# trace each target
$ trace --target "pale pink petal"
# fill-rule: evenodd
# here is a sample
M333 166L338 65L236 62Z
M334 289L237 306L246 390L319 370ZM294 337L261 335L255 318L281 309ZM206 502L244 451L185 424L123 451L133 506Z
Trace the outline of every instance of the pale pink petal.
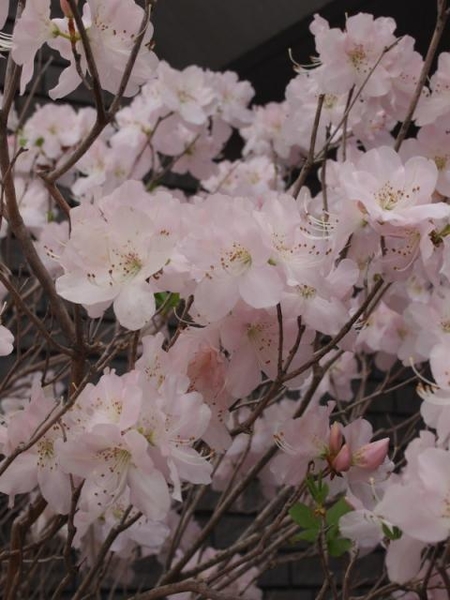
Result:
M133 505L150 519L157 521L165 519L170 507L170 497L166 481L161 473L155 469L151 474L143 473L134 467L130 467L128 474L128 482L130 489L130 498Z

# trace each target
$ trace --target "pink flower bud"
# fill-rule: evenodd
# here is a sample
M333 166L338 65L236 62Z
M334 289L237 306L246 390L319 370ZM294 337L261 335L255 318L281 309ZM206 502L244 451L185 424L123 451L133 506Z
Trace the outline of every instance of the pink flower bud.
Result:
M332 462L331 465L336 472L341 472L348 471L352 464L352 457L350 449L348 445L344 444L341 448L337 455Z
M383 438L383 439L367 444L358 449L356 453L354 454L352 464L365 469L376 469L381 465L387 456L389 443L389 438Z
M60 0L60 3L61 9L66 18L73 18L73 13L69 3L68 0Z
M329 452L331 456L336 456L339 452L341 448L343 442L342 427L340 423L334 422L331 426L330 430L329 443Z

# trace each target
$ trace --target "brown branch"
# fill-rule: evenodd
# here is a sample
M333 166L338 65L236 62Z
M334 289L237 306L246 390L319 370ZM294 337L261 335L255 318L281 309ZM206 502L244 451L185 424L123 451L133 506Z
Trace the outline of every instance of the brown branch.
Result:
M62 299L57 295L53 280L41 260L35 248L30 234L23 221L18 205L13 177L10 168L9 152L7 134L7 126L4 113L0 113L0 164L3 180L9 224L33 273L37 278L48 297L52 311L57 319L64 334L70 341L74 341L75 335L73 324Z
M165 585L146 592L136 594L128 598L128 600L153 600L174 594L184 592L191 592L196 594L203 598L210 600L242 600L242 596L231 595L211 589L208 585L193 580L191 581L186 581Z
M370 312L376 305L378 301L387 290L390 284L385 285L383 280L380 278L375 284L365 300L361 306L330 342L314 354L314 356L300 367L284 376L283 381L284 382L288 381L303 373L319 361L324 356L330 352L343 337L349 333L353 326L365 312L371 313Z
M69 5L79 33L85 54L87 64L91 78L98 120L103 121L106 119L106 115L103 100L103 94L99 74L88 36L82 18L78 9L77 0L68 0ZM75 60L77 60L75 44L72 44L75 57ZM84 79L81 73L81 79L84 80Z
M292 197L297 198L305 182L310 171L314 164L315 147L320 119L321 114L325 97L325 94L319 95L313 126L308 154L305 162L298 177L293 186L292 191Z
M46 339L46 341L62 354L70 356L73 356L73 352L68 348L63 346L57 342L53 334L48 330L44 324L34 312L29 309L21 294L10 280L9 276L5 272L5 267L0 262L0 281L5 287L11 295L17 307L18 311L22 311L36 327L41 335Z
M439 43L445 29L446 23L449 15L449 11L446 0L438 0L437 5L437 17L435 27L417 85L406 115L396 139L394 149L398 152L406 136L411 123L419 100L424 87L436 53L438 48Z

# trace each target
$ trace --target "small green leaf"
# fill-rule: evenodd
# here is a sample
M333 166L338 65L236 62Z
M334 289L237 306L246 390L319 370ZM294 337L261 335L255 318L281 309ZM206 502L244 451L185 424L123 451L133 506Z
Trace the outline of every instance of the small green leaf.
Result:
M327 510L326 515L326 523L331 526L338 524L340 518L347 513L352 511L352 509L349 505L344 498L341 498L332 506Z
M384 522L382 525L382 530L384 534L388 539L393 540L397 540L401 538L402 536L402 532L397 526L393 526L391 530Z
M346 552L350 550L352 546L351 540L344 538L336 538L327 541L328 553L333 557L337 557L342 556Z
M329 489L327 484L323 483L321 479L317 481L311 476L306 477L306 483L308 490L315 501L319 506L323 505L328 495Z
M307 529L297 534L290 540L294 542L299 541L315 542L317 539L319 534L319 530L317 529Z
M319 517L315 515L313 509L302 503L296 503L289 511L290 516L296 524L305 529L314 529L318 531L321 525L321 521Z
M175 293L164 292L160 292L155 294L156 309L157 307L158 311L163 305L165 311L169 311L170 309L175 308L178 304L180 300L179 294Z

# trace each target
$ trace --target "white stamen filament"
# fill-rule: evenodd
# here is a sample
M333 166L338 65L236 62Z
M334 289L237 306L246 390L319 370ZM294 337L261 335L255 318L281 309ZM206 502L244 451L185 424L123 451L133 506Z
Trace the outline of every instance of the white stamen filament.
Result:
M0 32L0 52L7 52L11 50L13 45L12 39L12 35L2 32Z

